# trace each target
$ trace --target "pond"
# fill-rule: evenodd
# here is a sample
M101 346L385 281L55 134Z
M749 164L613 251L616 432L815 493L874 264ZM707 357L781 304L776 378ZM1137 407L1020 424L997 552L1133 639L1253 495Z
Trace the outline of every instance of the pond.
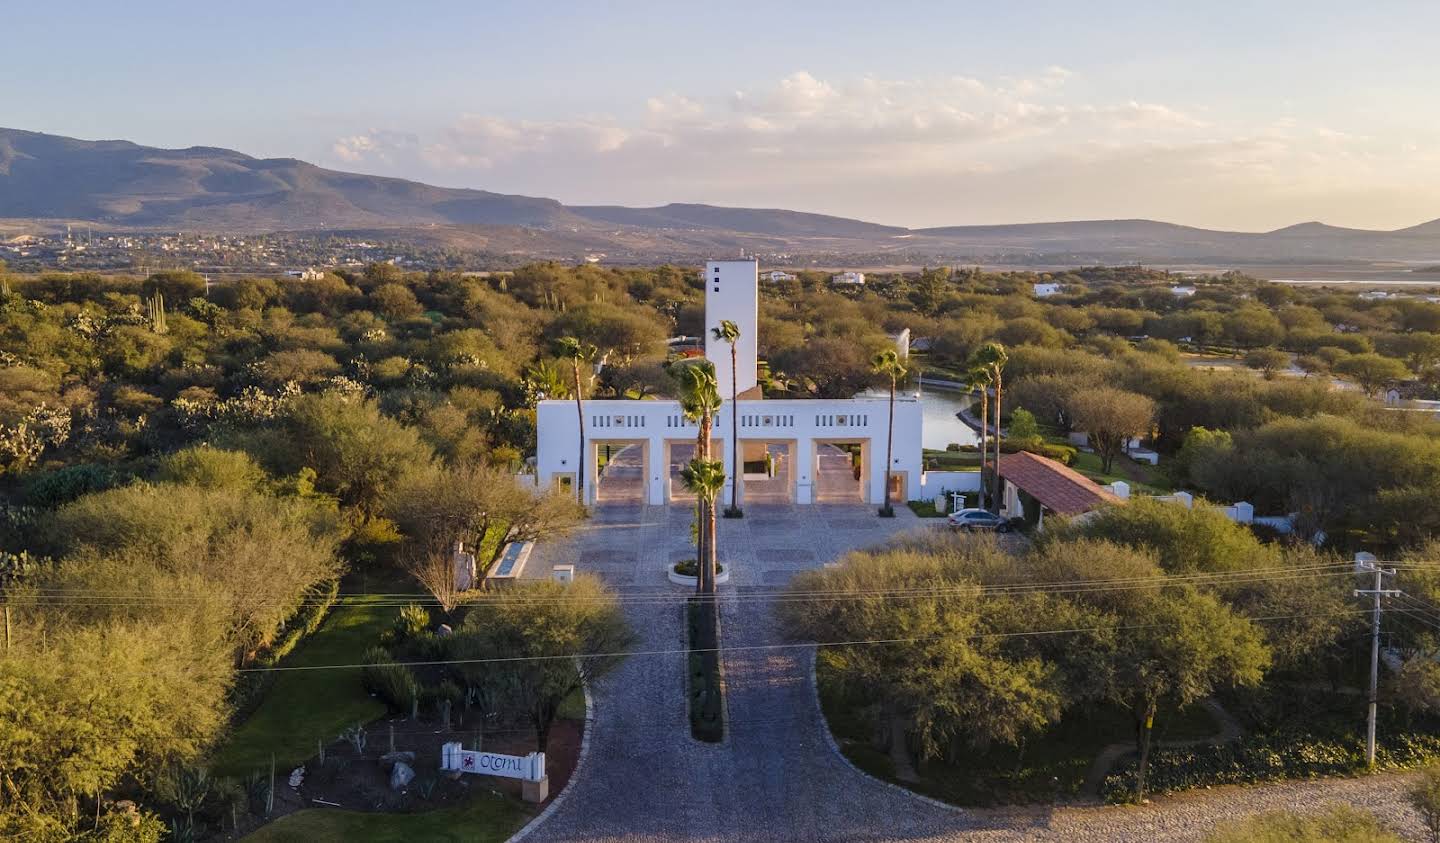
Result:
M963 393L926 385L921 396L923 423L922 448L942 450L950 443L978 445L978 434L955 415L964 405ZM862 397L888 397L888 390L872 389L862 393Z

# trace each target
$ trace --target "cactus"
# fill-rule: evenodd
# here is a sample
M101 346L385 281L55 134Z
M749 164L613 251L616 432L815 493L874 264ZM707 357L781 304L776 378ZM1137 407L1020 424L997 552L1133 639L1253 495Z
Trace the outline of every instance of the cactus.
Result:
M152 298L147 300L147 310L150 318L152 331L158 334L164 334L168 332L163 295L158 289Z

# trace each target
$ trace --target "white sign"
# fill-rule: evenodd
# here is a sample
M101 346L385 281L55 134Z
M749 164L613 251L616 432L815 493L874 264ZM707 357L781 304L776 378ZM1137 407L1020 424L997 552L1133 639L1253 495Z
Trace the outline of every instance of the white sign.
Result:
M534 781L545 779L545 753L531 753L526 756L515 756L468 750L464 750L459 742L443 744L441 770L446 771L490 775Z

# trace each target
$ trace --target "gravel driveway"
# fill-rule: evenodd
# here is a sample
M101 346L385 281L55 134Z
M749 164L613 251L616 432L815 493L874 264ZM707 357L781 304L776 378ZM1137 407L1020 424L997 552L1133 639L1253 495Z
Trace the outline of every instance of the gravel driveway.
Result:
M725 743L709 746L690 739L684 700L684 655L635 655L594 687L595 717L586 764L552 811L517 835L528 841L759 841L764 840L1111 841L1197 840L1222 821L1262 810L1313 808L1342 801L1371 809L1408 838L1421 840L1422 822L1404 802L1405 777L1393 776L1218 790L1165 799L1146 807L960 809L928 801L859 773L834 751L818 713L811 678L812 648L743 649L785 643L765 595L795 574L922 523L903 508L895 520L881 520L869 506L754 507L740 520L721 520L720 544L733 581L722 589L725 658L729 728ZM684 649L682 602L688 591L665 582L666 565L688 554L690 511L683 507L604 507L571 539L538 546L526 574L544 577L554 563L575 562L578 570L599 574L621 593L639 638L637 651Z

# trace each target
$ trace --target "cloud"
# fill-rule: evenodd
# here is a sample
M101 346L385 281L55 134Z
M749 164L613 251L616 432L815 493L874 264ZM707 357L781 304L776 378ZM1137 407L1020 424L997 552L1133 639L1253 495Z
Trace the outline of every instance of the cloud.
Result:
M1192 221L1185 207L1220 209L1217 187L1228 186L1231 208L1252 199L1257 207L1301 195L1313 198L1326 182L1355 194L1364 178L1395 179L1384 168L1402 157L1419 167L1420 155L1341 128L1308 126L1287 117L1255 126L1172 103L1084 98L1071 89L1075 75L1061 67L1046 67L1027 77L984 80L961 75L908 79L874 77L820 78L802 69L768 84L726 94L657 93L638 102L635 115L533 120L494 114L463 114L438 131L373 130L336 139L332 151L336 163L435 182L560 198L572 202L652 204L674 201L786 206L906 224L1061 218L1088 194L1093 205L1126 216L1155 216ZM1424 172L1440 178L1435 156L1426 155ZM1411 146L1425 149L1425 139L1409 139Z

